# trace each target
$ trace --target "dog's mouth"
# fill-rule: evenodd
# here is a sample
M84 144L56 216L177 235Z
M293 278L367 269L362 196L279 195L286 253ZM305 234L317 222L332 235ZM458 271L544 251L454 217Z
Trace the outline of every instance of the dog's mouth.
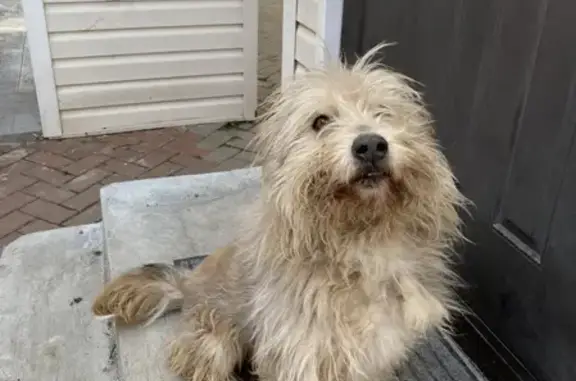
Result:
M390 178L390 172L386 170L372 170L368 171L362 171L352 178L351 183L357 185L365 187L376 187Z

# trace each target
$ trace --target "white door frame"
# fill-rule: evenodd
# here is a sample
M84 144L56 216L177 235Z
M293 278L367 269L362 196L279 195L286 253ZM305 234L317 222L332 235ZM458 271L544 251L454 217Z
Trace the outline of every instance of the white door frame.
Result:
M282 85L292 78L295 72L296 27L297 23L297 15L299 2L316 2L320 10L317 15L318 35L321 41L316 62L318 65L322 65L332 60L340 59L340 49L344 0L284 0L283 5L282 67L281 71Z
M323 22L322 27L324 39L327 51L327 54L331 60L340 59L340 49L342 29L343 7L344 0L324 0L326 3L325 13L322 19Z
M22 0L22 5L23 9L32 68L35 85L35 89L41 122L43 137L59 137L63 134L60 116L60 111L54 76L43 1L41 0Z

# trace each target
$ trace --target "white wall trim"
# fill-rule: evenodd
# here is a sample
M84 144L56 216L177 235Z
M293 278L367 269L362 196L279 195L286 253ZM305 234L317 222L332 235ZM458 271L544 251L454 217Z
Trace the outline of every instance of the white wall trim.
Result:
M244 78L245 87L244 96L244 118L247 120L254 120L258 103L258 14L259 10L258 5L258 0L244 0L244 23L243 27L244 39L244 48L243 50L245 63ZM263 2L268 0L259 0Z
M62 136L62 128L59 107L54 79L53 68L44 9L44 4L42 0L22 0L22 3L32 66L38 105L41 119L42 130L44 137L58 137Z
M295 76L296 61L307 69L326 66L329 62L340 61L340 52L342 21L344 0L284 0L282 63L282 88ZM299 12L306 29L311 29L313 34L313 49L311 44L310 32L300 33L298 18ZM308 13L305 14L301 12L314 12L315 17Z
M283 5L283 10L282 41L282 55L281 78L282 87L284 87L286 83L294 75L295 63L295 48L297 9L297 4L298 0L284 0Z
M323 0L324 4L324 20L322 24L322 31L326 48L326 53L324 58L324 62L336 60L340 60L340 50L342 26L343 10L343 6L344 0Z

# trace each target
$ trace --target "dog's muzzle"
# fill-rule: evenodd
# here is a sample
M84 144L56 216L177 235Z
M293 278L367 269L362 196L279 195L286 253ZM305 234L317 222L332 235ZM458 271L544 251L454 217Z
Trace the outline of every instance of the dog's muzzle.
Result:
M351 147L352 154L357 164L358 169L356 174L352 180L353 183L358 183L362 185L372 186L376 185L381 181L389 177L388 156L388 143L385 138L380 135L373 133L368 133L357 136L354 140Z

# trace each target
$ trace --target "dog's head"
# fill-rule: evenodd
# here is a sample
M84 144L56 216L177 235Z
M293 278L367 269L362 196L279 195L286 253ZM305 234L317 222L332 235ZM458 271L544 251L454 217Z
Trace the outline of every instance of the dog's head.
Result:
M270 200L290 214L305 209L307 213L333 214L359 220L371 220L392 215L405 215L411 207L421 210L422 214L411 217L438 220L442 213L450 213L449 219L458 219L452 214L454 205L460 203L460 195L455 188L451 172L444 157L437 147L429 115L421 100L420 94L412 88L410 79L371 61L378 45L350 68L340 65L308 72L297 77L271 98L270 107L260 123L256 143L263 165L265 187Z

